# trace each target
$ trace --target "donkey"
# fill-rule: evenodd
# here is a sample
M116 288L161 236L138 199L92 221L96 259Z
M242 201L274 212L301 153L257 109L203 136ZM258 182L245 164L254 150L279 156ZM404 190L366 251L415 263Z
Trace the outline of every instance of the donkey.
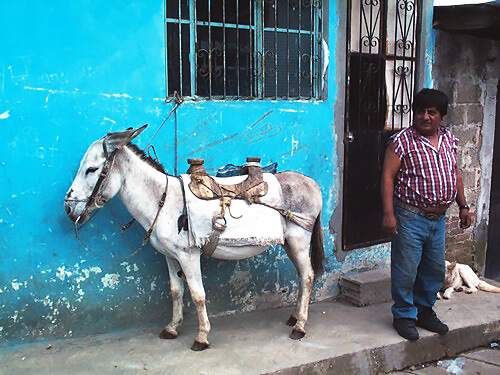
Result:
M130 128L122 132L113 132L94 142L85 153L76 176L65 197L64 210L77 229L78 225L87 222L93 211L101 207L118 193L129 212L148 232L147 237L155 249L166 256L173 306L172 320L160 333L161 339L175 339L183 320L183 310L184 276L187 283L199 319L199 330L191 349L197 351L203 350L209 347L208 335L210 331L210 323L207 315L200 263L202 250L189 242L188 231L179 229L179 219L185 211L183 187L178 177L166 174L162 166L130 142L144 130L147 125L135 130ZM307 229L297 221L290 220L291 215L284 215L282 222L285 251L297 270L300 280L297 307L288 320L286 325L293 326L290 339L301 339L305 334L305 327L308 317L308 308L314 277L322 272L324 259L323 237L321 221L322 199L320 188L311 178L295 172L285 171L275 175L282 190L280 209L288 213L294 213L312 224ZM268 246L226 247L219 257L217 247L212 256L219 259L242 259L262 253Z

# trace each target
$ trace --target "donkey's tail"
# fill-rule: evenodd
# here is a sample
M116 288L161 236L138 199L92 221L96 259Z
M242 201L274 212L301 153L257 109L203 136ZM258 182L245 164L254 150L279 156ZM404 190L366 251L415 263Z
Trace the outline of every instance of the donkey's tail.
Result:
M321 211L316 218L312 233L311 242L311 263L315 276L316 277L320 276L324 270L323 264L325 256L324 250L323 239L323 231L321 221Z

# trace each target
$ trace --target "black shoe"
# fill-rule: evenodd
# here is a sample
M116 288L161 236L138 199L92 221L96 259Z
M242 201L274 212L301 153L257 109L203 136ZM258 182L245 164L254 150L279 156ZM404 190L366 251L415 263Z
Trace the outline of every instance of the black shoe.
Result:
M393 319L393 326L401 337L411 341L419 340L419 335L417 330L415 326L415 320L407 318L402 318L398 319Z
M448 326L440 321L435 312L430 308L426 308L419 311L417 318L416 325L429 331L437 333L441 335L446 334L449 330Z

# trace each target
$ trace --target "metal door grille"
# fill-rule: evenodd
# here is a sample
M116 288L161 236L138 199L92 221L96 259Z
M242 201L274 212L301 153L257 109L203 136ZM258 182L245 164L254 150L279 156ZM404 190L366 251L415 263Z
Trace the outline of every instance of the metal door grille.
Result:
M421 9L421 0L349 0L348 12L347 63L347 71L349 78L346 95L347 109L346 124L350 129L395 130L409 126L412 121L411 105L415 81L416 59L416 41L419 9Z
M320 99L324 88L324 74L322 53L323 27L323 0L166 0L166 83L168 96L172 96L176 90L181 96L214 99Z

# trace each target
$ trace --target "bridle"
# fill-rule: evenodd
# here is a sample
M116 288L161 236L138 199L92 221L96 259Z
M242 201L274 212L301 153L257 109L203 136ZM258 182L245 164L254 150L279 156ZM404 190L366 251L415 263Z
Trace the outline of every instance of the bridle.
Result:
M106 159L96 184L93 189L89 198L82 200L73 199L69 198L65 198L65 202L73 201L74 202L87 202L83 213L78 216L74 223L75 237L84 247L95 255L98 255L90 249L81 239L79 235L79 230L95 216L95 212L85 224L79 226L79 222L82 217L86 217L90 211L96 208L99 209L103 207L107 202L102 193L102 188L107 182L109 178L109 174L114 164L115 157L118 150L116 148L113 152L109 153L105 141L103 141L103 149ZM131 257L139 252L148 242L158 218L161 210L165 202L168 188L168 174L166 174L166 182L165 189L158 204L158 210L152 223L144 238L141 246L126 258ZM123 228L128 229L132 222L130 222ZM122 233L124 230L122 227Z
M109 173L112 168L116 154L117 150L116 149L109 155L107 148L106 143L107 142L103 141L103 148L106 159L98 179L90 196L87 200L86 206L84 212L78 217L76 221L79 221L80 218L86 216L92 208L93 205L98 209L102 207L107 201L102 194L102 187L104 183L108 181L109 177Z
M110 153L109 152L104 139L103 141L103 151L106 159L97 181L90 195L87 199L79 199L65 198L65 202L86 202L85 208L82 214L77 217L74 224L75 237L85 248L95 254L80 238L79 231L86 223L79 226L80 220L88 215L90 211L96 208L99 209L107 202L102 193L103 189L109 178L109 174L114 164L117 149ZM95 215L94 213L87 222Z

